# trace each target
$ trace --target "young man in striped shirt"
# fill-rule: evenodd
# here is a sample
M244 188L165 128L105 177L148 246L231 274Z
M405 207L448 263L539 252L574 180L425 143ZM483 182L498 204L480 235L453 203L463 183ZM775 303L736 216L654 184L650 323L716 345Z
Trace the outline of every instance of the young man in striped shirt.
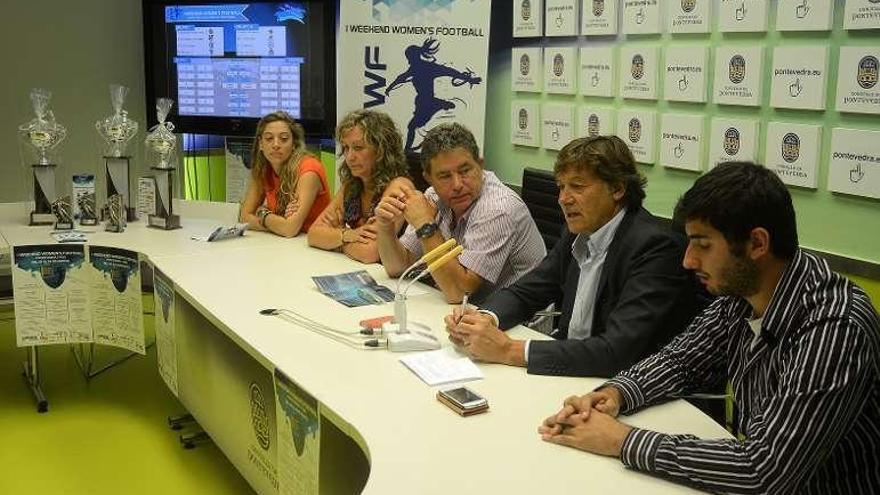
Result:
M720 296L687 329L662 350L621 373L590 394L565 400L563 408L538 427L543 440L619 458L625 465L717 493L876 493L880 486L880 323L868 297L861 289L828 268L827 262L798 248L795 216L789 192L774 173L754 163L723 163L699 179L679 201L676 215L685 222L689 243L683 265L694 271L710 292ZM688 435L670 435L631 427L614 418L693 391L726 375L732 386L738 411L735 427L744 439L704 440Z

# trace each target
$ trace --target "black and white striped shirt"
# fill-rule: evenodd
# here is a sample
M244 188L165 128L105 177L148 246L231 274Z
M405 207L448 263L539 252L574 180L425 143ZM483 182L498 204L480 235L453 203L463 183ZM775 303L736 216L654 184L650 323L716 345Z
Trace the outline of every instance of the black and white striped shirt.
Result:
M824 259L799 251L786 269L764 315L761 330L762 338L752 347L753 333L746 322L752 309L745 299L730 296L719 298L690 324L689 328L658 353L642 361L608 382L621 390L624 402L621 412L628 413L669 397L699 391L701 387L727 377L732 385L739 413L736 425L744 440L722 439L707 440L688 435L670 435L635 428L626 438L620 455L623 464L714 492L739 493L855 494L880 492L880 325L877 314L865 293L845 278L831 271Z

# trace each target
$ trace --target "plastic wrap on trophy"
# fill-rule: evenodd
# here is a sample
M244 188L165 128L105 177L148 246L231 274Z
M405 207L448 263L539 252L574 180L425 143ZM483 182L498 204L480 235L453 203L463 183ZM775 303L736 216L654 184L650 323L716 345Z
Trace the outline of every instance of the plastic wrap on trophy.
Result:
M137 132L138 128L138 124L133 120L128 118L127 111L123 109L123 104L129 88L119 85L110 85L110 92L113 114L106 118L96 122L96 128L98 132L107 144L105 151L105 156L112 157L121 157L126 156L125 151L126 145L134 136Z
M173 132L174 124L166 120L174 101L167 98L158 98L156 106L158 124L151 129L145 140L148 162L155 173L156 195L156 214L148 216L148 226L169 230L181 227L179 216L173 214L172 208L173 192L173 173L175 169L174 162L177 139Z
M48 225L54 222L51 206L55 199L55 170L56 164L51 153L66 138L66 128L56 121L53 113L48 107L52 92L38 88L31 91L30 96L35 115L33 119L18 128L19 137L34 153L34 162L30 163L33 173L33 184L35 209L30 215L30 225Z
M175 126L170 121L166 121L168 115L173 105L173 100L166 98L159 98L156 104L158 124L151 128L145 140L147 152L147 160L152 169L174 169L174 158L177 144L177 140L176 136L173 132Z
M66 136L66 128L57 122L53 113L48 107L52 93L44 89L36 88L31 91L30 96L35 115L33 119L17 128L21 139L35 151L38 165L52 165L51 154L52 150L60 144Z

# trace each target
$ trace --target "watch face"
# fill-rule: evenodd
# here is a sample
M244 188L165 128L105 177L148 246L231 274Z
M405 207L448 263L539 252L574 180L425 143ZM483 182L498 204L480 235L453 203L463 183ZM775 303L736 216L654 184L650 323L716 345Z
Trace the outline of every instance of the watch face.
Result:
M437 223L427 223L422 226L416 230L416 234L419 239L423 239L432 235L437 231L438 227Z

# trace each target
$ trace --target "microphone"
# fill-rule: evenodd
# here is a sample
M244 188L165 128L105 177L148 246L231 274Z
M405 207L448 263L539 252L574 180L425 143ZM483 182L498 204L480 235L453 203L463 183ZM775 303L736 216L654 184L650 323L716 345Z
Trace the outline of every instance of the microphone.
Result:
M316 321L293 310L281 308L267 308L259 311L259 315L277 317L302 328L355 348L367 350L385 347L385 343L379 339L359 334L355 334L336 329L322 323Z
M412 285L427 274L432 273L460 254L463 250L463 246L457 244L455 238L451 238L439 246L425 254L403 272L397 282L395 293L394 310L394 318L392 322L383 324L383 331L387 336L389 350L396 352L439 349L441 345L439 341L433 334L429 326L416 322L408 321L406 303L406 296ZM415 276L401 291L401 282L409 273L418 268L422 268L422 272Z

